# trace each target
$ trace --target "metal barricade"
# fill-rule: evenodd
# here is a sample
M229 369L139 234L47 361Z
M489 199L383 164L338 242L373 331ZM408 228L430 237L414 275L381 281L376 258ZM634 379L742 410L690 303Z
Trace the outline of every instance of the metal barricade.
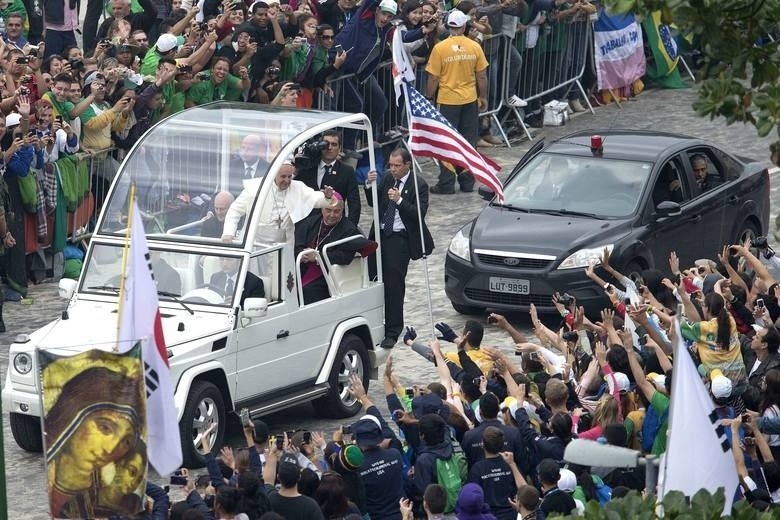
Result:
M570 19L562 19L552 23L548 22L540 26L529 25L521 36L526 39L520 43L523 47L523 60L518 95L536 110L543 110L542 104L554 99L565 99L571 90L576 86L592 113L595 113L586 93L580 81L585 71L587 56L592 50L592 22L586 17L579 14Z

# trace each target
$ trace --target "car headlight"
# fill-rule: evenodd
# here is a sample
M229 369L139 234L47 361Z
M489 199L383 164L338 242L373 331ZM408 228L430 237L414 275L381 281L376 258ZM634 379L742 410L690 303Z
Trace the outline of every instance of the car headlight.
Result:
M20 374L25 375L29 373L32 369L32 359L30 355L26 353L19 353L14 356L13 361L13 365L15 370Z
M449 246L449 252L463 260L470 261L470 240L464 232L465 228L461 228L452 239Z
M606 245L593 248L581 249L573 253L569 256L559 265L558 269L565 269L582 268L586 267L591 263L599 264L605 248L611 253L614 246L613 244Z

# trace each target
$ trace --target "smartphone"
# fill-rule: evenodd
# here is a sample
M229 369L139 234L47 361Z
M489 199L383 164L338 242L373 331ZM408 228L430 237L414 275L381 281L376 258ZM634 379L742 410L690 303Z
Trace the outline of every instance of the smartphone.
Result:
M182 474L181 470L177 470L171 475L170 480L170 485L185 486L187 483L187 478Z
M282 433L281 435L277 435L275 438L275 442L277 450L282 450L284 446L284 436Z
M343 50L343 48L341 44L336 44L334 47L334 48L336 55L340 54Z
M243 426L248 427L253 426L249 412L248 408L242 408L240 411L240 415L241 421Z
M765 305L763 299L760 298L756 300L756 307L760 309L763 309Z
M303 434L303 444L310 444L311 442L311 432L309 431L305 431Z
M405 393L408 398L413 398L414 396L414 389L411 387L409 387L405 389Z
M59 116L59 115L55 117L56 122L60 124L61 125L63 124L63 120L62 116Z
M350 435L352 432L352 430L351 425L342 425L341 432L342 430L342 434L346 435Z

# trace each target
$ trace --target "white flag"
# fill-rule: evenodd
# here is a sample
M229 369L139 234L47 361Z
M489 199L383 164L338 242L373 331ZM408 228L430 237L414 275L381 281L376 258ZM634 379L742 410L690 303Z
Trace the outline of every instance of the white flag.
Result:
M414 68L403 44L402 37L402 31L399 25L394 30L392 45L392 58L393 62L392 69L392 74L394 83L396 106L398 106L403 82L414 83L415 79Z
M683 342L678 323L676 322L677 342L674 354L674 366L671 390L672 394L669 415L669 429L667 447L662 465L665 469L659 491L661 498L670 491L677 490L691 497L703 487L713 493L722 486L725 490L725 515L730 513L734 496L739 484L737 470L730 444L715 412L712 400Z
M119 344L120 350L126 350L133 346L135 340L143 340L142 358L144 363L147 403L148 444L147 449L148 460L160 475L168 475L180 467L182 463L182 452L176 410L173 397L173 387L170 375L157 295L157 288L152 270L150 253L146 242L144 229L137 203L133 201L129 257L120 310Z

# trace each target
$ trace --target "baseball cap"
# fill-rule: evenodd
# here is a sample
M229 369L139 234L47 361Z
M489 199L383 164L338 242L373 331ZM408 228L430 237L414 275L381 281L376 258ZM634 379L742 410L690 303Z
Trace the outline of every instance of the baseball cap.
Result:
M630 388L630 382L628 378L625 373L619 372L613 372L614 379L613 383L613 377L608 376L610 375L605 376L606 378L610 393L614 392L613 388L613 384L616 383L618 388L618 392L627 392Z
M20 124L21 120L21 115L17 113L9 113L5 118L5 123L7 127L15 126Z
M574 473L570 470L565 468L560 470L560 477L558 481L557 485L559 489L565 492L572 493L577 485L577 479Z
M442 415L443 417L447 417L450 409L444 405L441 398L437 394L429 393L415 397L411 403L413 415L418 419L427 414L432 413Z
M457 27L455 28L463 27L470 19L470 17L461 11L456 9L452 11L449 15L447 19L446 25L449 27Z
M382 442L383 438L381 424L375 416L371 415L363 415L357 422L352 425L352 434L358 446L377 446Z
M279 460L277 467L277 473L281 481L288 481L297 480L300 473L300 467L298 464L297 458L292 453L284 453Z
M168 52L178 47L178 41L177 37L171 34L165 33L160 36L157 41L156 46L157 50L163 53Z
M721 399L730 397L732 392L732 383L730 379L723 375L722 371L719 369L715 369L710 373L711 389L712 395L717 399Z
M666 381L666 376L653 372L647 374L647 378L655 384L665 389Z
M379 5L379 10L388 13L395 15L397 12L397 3L393 0L382 0Z

